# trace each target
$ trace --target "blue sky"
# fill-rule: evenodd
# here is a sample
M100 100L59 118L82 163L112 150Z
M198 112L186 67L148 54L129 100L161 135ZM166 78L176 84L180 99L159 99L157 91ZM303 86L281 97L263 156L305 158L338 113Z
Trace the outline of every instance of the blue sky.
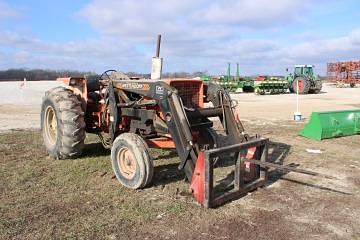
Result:
M154 55L156 35L161 32L163 38L161 54L164 59L164 71L207 71L212 74L220 74L225 72L226 62L240 63L241 74L284 74L285 69L295 64L315 64L318 73L325 74L327 62L345 60L360 59L360 0L329 1L321 0L316 1L304 0L219 0L215 1L203 0L185 0L181 1L161 0L108 0L50 1L0 0L0 69L17 68L36 68L86 70L100 72L110 68L128 71L150 72L150 58Z

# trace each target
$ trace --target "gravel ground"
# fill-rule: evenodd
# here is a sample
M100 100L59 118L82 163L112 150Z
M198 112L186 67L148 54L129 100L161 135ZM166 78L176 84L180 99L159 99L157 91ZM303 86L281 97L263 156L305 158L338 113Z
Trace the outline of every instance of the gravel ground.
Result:
M39 129L39 118L41 101L44 91L63 84L61 82L53 81L42 81L40 82L27 82L25 86L21 88L21 82L0 82L0 85L3 93L0 99L0 132L18 129ZM239 101L239 105L241 109L242 120L260 121L264 120L269 122L281 120L291 120L296 109L296 94L269 95L257 96L252 93L241 93L239 94L232 94L233 98ZM305 118L309 117L312 111L323 111L349 109L360 108L360 88L337 88L328 84L324 84L323 91L319 94L303 95L299 97L300 107L300 111Z
M17 129L36 129L40 128L40 122L39 117L42 97L43 97L45 91L54 87L62 85L62 82L54 81L43 81L39 82L27 82L23 87L21 82L0 82L0 87L2 90L2 94L0 98L0 132L2 132Z
M233 99L238 100L241 108L242 117L246 119L282 120L291 120L296 109L296 94L268 95L257 96L251 93L249 94L240 94L232 94ZM360 88L337 88L333 85L325 84L323 86L322 92L319 94L299 95L299 110L305 118L309 117L312 111L327 111L360 108Z

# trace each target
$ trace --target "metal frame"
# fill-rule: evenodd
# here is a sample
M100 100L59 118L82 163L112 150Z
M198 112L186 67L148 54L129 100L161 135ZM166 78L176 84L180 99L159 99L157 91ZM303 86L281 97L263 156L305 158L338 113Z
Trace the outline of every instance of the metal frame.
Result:
M327 77L334 82L338 84L350 84L355 87L355 84L360 84L360 61L348 61L346 62L327 63Z
M205 169L205 196L203 204L205 207L210 208L218 206L247 194L249 192L265 185L267 180L268 174L267 168L256 165L258 174L246 182L245 179L245 163L247 159L240 153L246 151L250 148L256 147L255 159L264 162L268 162L268 145L269 139L265 138L256 138L247 142L224 147L221 148L204 151ZM214 165L216 158L222 155L236 153L237 157L235 164L234 179L234 187L233 189L218 196L215 196L214 187Z

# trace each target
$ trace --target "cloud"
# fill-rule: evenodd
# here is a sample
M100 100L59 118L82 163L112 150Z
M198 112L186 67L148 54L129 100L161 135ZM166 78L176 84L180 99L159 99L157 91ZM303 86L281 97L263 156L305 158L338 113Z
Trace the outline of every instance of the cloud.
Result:
M88 22L100 34L115 38L133 45L141 44L146 51L145 55L150 59L154 46L155 38L158 33L163 33L162 55L165 59L166 66L164 68L173 71L205 69L212 65L209 61L219 62L216 66L211 67L210 72L217 72L228 61L253 61L246 64L255 65L255 62L262 62L277 54L281 49L274 40L254 39L248 38L247 34L256 31L266 31L277 27L281 28L285 25L296 22L301 21L309 5L310 1L290 0L269 1L265 0L220 0L216 1L198 0L169 1L161 0L140 0L136 1L128 0L119 1L113 0L93 0L76 14Z
M225 66L227 62L239 62L243 74L284 74L287 67L291 68L296 64L315 64L318 74L326 74L326 63L336 61L357 60L360 55L360 29L354 29L354 30L342 36L330 38L318 38L306 40L298 43L283 45L275 40L267 39L244 39L227 41L226 44L218 45L212 45L206 44L199 47L200 52L197 57L192 55L188 60L188 65L197 67L197 69L206 69L216 73L225 73ZM170 61L176 68L176 62L180 61L181 57L177 57L173 62L172 58ZM183 62L180 66L185 66ZM208 63L207 67L204 63Z
M165 33L171 41L178 40L196 40L204 37L215 38L221 38L230 36L233 32L234 28L272 28L275 26L288 23L299 20L302 16L301 12L308 6L308 1L292 0L280 0L276 1L258 0L221 0L217 1L197 0L168 1L164 0L140 0L136 1L128 0L119 1L113 0L94 0L85 6L78 14L89 22L94 29L102 33L116 35L124 39L128 39L134 41L151 41L153 37L158 33Z
M319 73L324 74L326 70L326 62L353 59L360 54L360 29L356 29L343 36L333 38L309 40L288 46L284 46L275 40L255 39L231 39L218 44L218 42L205 39L196 41L185 42L181 44L174 44L172 48L166 47L163 52L165 71L191 71L206 70L214 74L224 73L227 62L239 62L243 74L279 74L284 73L284 69L295 64L308 63L316 65ZM46 42L32 37L19 35L15 33L0 31L0 46L12 50L0 53L0 68L15 68L19 67L65 69L94 70L100 72L107 69L114 68L125 71L134 71L147 72L150 68L150 59L153 53L138 50L138 44L128 44L112 37L104 36L97 39L87 39L62 43L58 42Z
M225 73L226 62L239 62L244 74L284 74L284 69L295 64L308 63L319 65L320 73L325 73L325 63L329 61L352 59L360 54L360 28L336 37L326 38L323 32L304 26L304 22L309 21L314 3L307 0L279 0L275 1L257 0L220 0L216 1L198 0L169 1L163 0L121 0L92 0L74 15L79 16L95 30L97 37L80 39L75 41L46 41L31 35L25 35L12 31L0 30L0 68L17 67L92 70L101 71L112 68L128 71L149 72L151 58L155 53L155 43L158 32L163 34L161 54L164 59L164 71L190 71L207 70L213 74Z
M330 61L351 59L355 57L360 56L360 29L355 29L346 35L338 37L326 39L310 41L301 43L287 49L285 50L289 51L289 57L294 59L311 60L319 62L322 61Z
M83 70L94 70L101 71L110 68L115 68L123 64L126 68L134 67L134 64L128 60L133 59L141 55L134 46L121 42L114 38L104 37L93 39L83 39L78 41L58 42L49 42L38 39L28 35L23 35L8 31L0 31L0 47L11 50L1 55L7 55L8 61L2 61L1 68L17 68L21 67L40 68L66 69Z
M0 20L3 20L17 18L20 16L20 12L16 9L12 7L5 2L0 0Z
M204 22L223 23L242 24L248 27L272 27L276 24L280 24L289 23L300 19L301 15L300 13L307 9L309 1L285 0L270 1L266 0L226 0L212 2L207 8L201 10L200 13L201 18ZM298 11L293 11L295 9Z

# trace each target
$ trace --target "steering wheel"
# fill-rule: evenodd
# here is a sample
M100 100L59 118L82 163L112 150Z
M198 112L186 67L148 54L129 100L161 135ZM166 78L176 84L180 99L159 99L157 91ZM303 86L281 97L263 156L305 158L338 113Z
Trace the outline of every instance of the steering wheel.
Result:
M99 80L106 80L104 79L102 78L106 76L107 80L130 80L130 79L127 75L120 71L112 70L108 70L106 71L101 75Z
M99 80L102 80L105 75L109 81L110 80L110 76L111 74L109 76L109 73L116 73L118 71L114 70L108 70L104 72L103 72L99 78Z

